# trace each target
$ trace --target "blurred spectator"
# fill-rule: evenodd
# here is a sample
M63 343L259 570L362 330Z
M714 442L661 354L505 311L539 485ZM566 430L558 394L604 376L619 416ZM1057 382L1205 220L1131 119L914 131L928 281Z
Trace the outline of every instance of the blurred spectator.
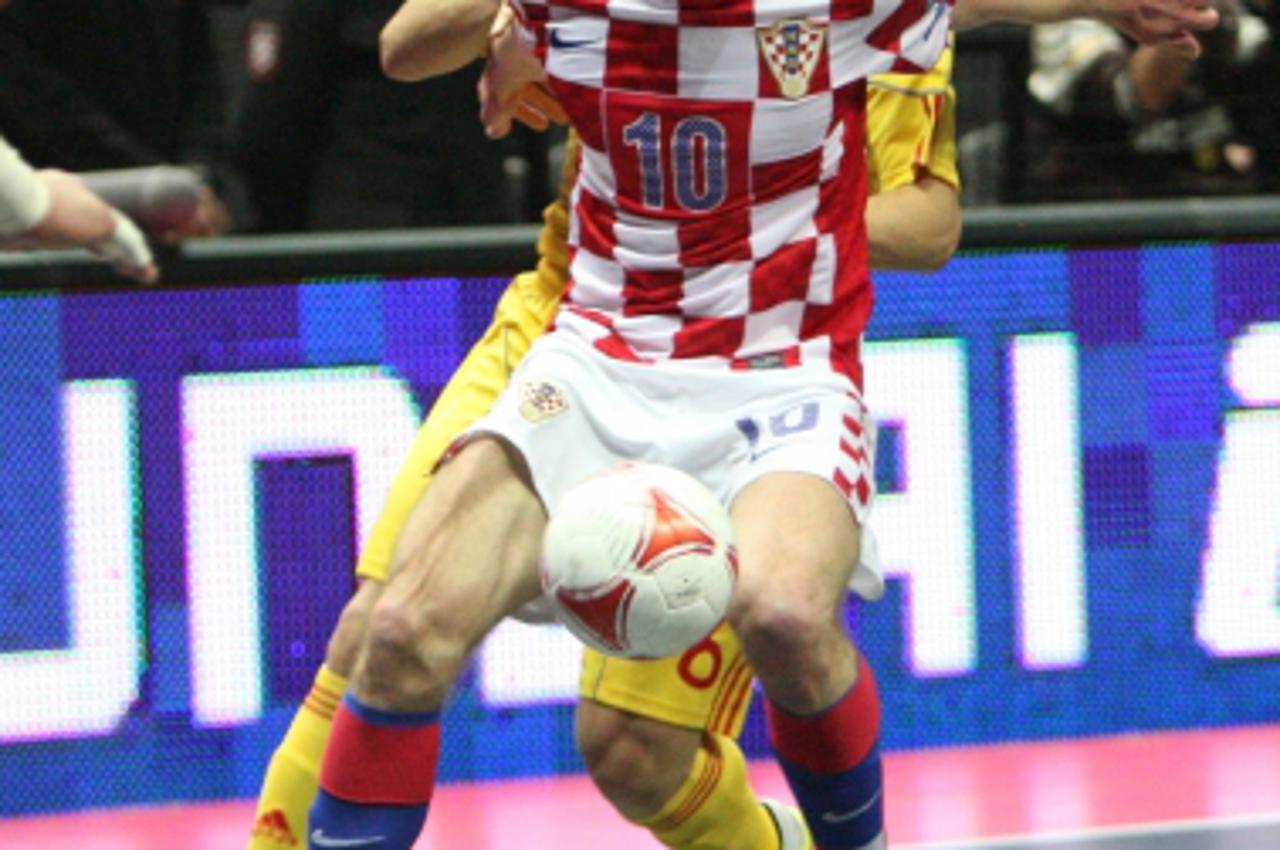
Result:
M1277 104L1271 90L1276 52L1272 24L1261 13L1269 8L1241 5L1235 0L1217 0L1224 24L1204 37L1204 55L1193 63L1165 47L1136 46L1108 25L1091 21L1078 21L1032 28L1032 71L1028 84L1032 100L1029 136L1029 194L1033 199L1114 198L1245 193L1267 188L1275 170L1259 162L1275 158Z
M198 164L216 178L225 166L225 107L206 9L201 0L12 0L0 13L0 126L37 166L53 165L77 171L127 168L165 163ZM192 218L166 236L206 235L223 231L228 225L225 207L213 190L208 190Z
M377 34L400 5L400 0L254 0L249 5L245 59L248 79L235 125L235 151L259 217L258 229L269 231L412 227L500 221L510 219L503 169L503 147L486 139L478 120L475 89L478 67L425 84L403 84L386 79L380 67Z

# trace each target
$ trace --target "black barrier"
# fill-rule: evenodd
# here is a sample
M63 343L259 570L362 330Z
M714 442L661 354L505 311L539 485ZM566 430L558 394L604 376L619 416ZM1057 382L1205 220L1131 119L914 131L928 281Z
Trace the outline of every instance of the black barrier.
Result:
M538 227L530 225L230 237L191 241L159 256L166 281L177 284L349 276L460 275L501 275L533 266ZM1153 241L1199 239L1241 239L1280 236L1280 196L1237 198L1185 199L1120 203L1081 203L974 208L965 213L962 249L1013 248L1024 246L1129 244ZM110 271L78 252L40 252L25 254L0 254L0 289L95 288L116 282Z

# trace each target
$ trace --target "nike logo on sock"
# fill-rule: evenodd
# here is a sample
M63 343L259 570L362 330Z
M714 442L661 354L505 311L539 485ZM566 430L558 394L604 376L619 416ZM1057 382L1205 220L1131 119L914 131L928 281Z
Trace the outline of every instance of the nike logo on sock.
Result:
M867 803L855 809L845 812L840 812L828 811L823 813L822 820L828 823L834 824L841 823L855 818L871 809L878 801L881 795L881 789L877 789L876 793L872 797Z
M322 829L315 829L311 836L311 843L319 847L344 848L368 847L383 843L385 836L375 836L351 838L338 838L325 835Z

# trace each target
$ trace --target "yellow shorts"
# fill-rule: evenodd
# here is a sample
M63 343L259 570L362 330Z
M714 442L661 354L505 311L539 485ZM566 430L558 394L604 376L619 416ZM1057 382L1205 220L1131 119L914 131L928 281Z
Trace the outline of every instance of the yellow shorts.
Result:
M641 661L608 656L585 647L579 686L580 696L621 710L688 728L703 729L735 738L739 735L752 698L753 672L747 663L737 636L726 624L680 656L666 659Z
M397 539L413 508L429 484L430 475L455 437L489 412L517 363L525 356L533 340L543 333L558 306L560 286L535 271L517 276L498 301L491 326L470 351L433 406L391 488L390 493L364 547L356 568L356 576L380 582L387 581ZM579 689L581 696L622 710L688 728L709 730L736 737L740 732L751 698L752 674L742 654L740 643L728 627L724 627L679 657L654 661L634 661L605 656L585 649Z

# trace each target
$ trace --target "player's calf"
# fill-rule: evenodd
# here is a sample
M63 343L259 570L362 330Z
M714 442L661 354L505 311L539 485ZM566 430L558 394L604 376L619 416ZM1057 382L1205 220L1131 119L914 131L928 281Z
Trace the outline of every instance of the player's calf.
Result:
M640 820L655 814L678 790L690 772L699 746L700 732L623 711L589 700L579 703L576 719L576 739L579 751L596 786L621 814L632 820Z
M674 725L620 710L590 700L579 704L577 735L579 747L598 788L630 821L649 830L664 846L678 850L800 850L806 846L802 827L799 841L781 845L780 829L747 783L745 757L730 737Z
M438 706L463 652L444 652L429 638L431 622L411 611L403 601L382 596L371 612L352 685L337 711L320 776L320 789L310 813L310 846L318 848L353 846L356 841L375 848L409 848L422 827L432 792L439 745Z

